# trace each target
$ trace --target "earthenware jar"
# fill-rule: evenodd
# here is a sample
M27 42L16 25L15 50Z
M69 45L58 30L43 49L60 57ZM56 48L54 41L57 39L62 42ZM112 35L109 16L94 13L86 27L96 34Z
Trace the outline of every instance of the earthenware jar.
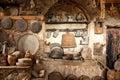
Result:
M10 66L14 66L16 62L16 58L17 59L15 55L8 55L7 59L8 63Z

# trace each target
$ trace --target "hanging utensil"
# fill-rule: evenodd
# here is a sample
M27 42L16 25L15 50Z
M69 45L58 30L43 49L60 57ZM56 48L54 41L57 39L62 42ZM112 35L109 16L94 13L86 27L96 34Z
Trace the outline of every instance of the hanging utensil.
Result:
M23 32L27 30L27 25L28 27L27 22L25 19L22 18L17 20L16 21L14 24L15 27L17 31Z
M35 7L35 5L34 0L31 0L30 3L30 7L31 9Z
M42 29L42 24L37 20L35 21L31 24L30 28L33 33L39 33Z
M53 33L53 37L56 38L59 34L59 30L57 30Z
M7 41L4 41L3 43L3 47L2 54L5 55L6 53L7 45Z
M13 23L11 18L10 17L6 17L2 19L1 22L1 26L5 29L11 29L12 27L12 23Z

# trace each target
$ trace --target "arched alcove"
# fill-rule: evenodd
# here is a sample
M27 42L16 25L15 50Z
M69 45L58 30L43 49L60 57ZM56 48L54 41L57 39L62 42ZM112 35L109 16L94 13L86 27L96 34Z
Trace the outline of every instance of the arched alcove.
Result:
M86 10L79 4L73 1L64 0L60 0L62 1L59 1L49 8L46 14L45 15L45 21L50 22L52 21L57 22L64 22L69 21L69 18L73 19L71 21L75 22L84 21L90 21L90 19L89 15L88 15Z

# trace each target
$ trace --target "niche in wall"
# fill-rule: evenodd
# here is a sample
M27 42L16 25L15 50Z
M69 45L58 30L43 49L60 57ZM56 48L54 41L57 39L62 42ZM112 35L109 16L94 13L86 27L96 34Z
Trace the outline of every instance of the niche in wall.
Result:
M49 9L45 15L45 21L48 22L78 22L85 21L89 21L89 16L87 15L85 10L80 6L76 3L70 2L72 1L66 1L62 0L56 3L51 7Z

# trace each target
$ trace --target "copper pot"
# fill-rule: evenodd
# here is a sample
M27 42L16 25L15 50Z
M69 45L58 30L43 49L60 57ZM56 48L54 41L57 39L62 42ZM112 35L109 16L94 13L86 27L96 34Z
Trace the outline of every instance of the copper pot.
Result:
M16 63L16 59L18 58L14 55L8 55L7 59L8 63L10 66L14 66Z

